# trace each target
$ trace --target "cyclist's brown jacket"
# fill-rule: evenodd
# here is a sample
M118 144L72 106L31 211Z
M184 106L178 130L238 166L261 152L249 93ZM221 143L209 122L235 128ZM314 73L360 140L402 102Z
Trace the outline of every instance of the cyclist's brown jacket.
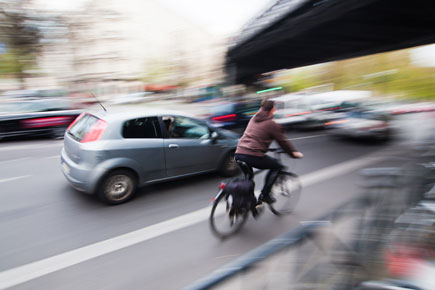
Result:
M280 147L286 151L290 156L294 156L292 153L297 151L292 144L288 141L286 136L280 125L276 123L268 113L261 108L258 113L250 120L244 133L237 146L236 154L243 154L262 157L267 151L272 141L276 140Z

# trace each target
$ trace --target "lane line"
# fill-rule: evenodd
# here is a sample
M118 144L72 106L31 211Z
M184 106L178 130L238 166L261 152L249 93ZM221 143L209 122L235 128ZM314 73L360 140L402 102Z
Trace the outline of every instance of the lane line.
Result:
M0 161L0 164L2 164L10 162L14 162L26 160L30 159L30 157L22 157L24 158L20 158L9 160Z
M337 176L343 175L350 172L378 161L382 161L388 158L388 156L379 156L375 157L371 156L367 156L357 159L348 161L338 164L321 169L311 173L306 174L300 177L299 177L303 187L306 187L323 181Z
M177 217L125 234L99 242L70 251L54 256L0 272L0 289L5 289L69 267L103 255L137 244L160 236L207 220L210 213L210 206L206 207L184 215ZM306 187L330 178L338 176L387 158L385 157L376 158L368 156L334 165L300 177L302 184ZM373 155L380 152L376 152L371 155Z
M62 143L58 143L54 144L50 143L48 144L44 144L26 145L20 145L4 146L0 147L0 151L11 151L15 150L32 149L41 149L51 147L62 147L63 145L63 141Z
M12 269L0 272L0 289L5 289L54 272L97 257L119 250L162 235L168 233L193 225L207 219L210 213L210 208L207 207L202 209L138 230L113 238L61 254Z
M291 141L295 140L299 140L306 139L315 138L319 137L328 136L328 134L323 134L319 135L316 135L301 137L292 138L286 139Z
M45 158L48 159L60 158L60 155L54 155L56 156L51 156Z
M0 179L0 183L11 181L22 179L27 178L33 176L31 175L23 175L25 176L11 177L13 178Z

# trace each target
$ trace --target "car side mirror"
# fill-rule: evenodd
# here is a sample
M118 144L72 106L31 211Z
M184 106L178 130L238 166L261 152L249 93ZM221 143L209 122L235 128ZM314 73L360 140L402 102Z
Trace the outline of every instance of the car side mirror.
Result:
M211 133L211 138L210 138L212 142L213 143L214 143L218 140L219 136L220 135L216 132L214 131L212 132Z

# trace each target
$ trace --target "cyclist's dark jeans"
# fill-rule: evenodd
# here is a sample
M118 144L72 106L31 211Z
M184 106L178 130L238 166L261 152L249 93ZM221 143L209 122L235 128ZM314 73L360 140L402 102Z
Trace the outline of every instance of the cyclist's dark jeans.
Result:
M270 169L265 179L265 183L261 193L265 196L269 196L272 187L278 174L283 167L277 160L271 157L266 155L262 157L255 156L243 154L235 154L235 159L242 161L252 167L260 169Z

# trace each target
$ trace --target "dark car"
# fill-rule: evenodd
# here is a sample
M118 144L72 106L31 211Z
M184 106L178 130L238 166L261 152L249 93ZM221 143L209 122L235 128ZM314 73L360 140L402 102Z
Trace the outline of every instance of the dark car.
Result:
M45 135L57 139L62 138L66 129L81 112L77 110L71 110L68 101L61 99L39 99L37 100L23 100L0 102L0 140L7 137L40 135Z
M215 127L219 127L228 129L241 128L246 126L249 121L256 113L259 109L261 104L261 100L254 100L252 101L248 101L225 103L219 104L214 106L211 110L211 114L209 117L209 122Z

